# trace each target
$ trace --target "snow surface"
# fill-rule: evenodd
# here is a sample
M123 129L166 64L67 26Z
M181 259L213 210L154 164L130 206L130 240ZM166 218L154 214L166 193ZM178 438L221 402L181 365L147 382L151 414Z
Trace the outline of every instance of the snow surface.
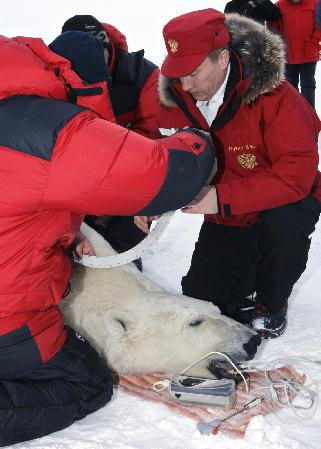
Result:
M112 402L102 409L64 430L43 438L10 447L16 449L36 448L41 449L256 449L321 449L321 404L313 417L306 413L300 418L292 410L284 409L277 413L253 418L244 440L233 439L220 435L203 436L196 430L194 421L179 415L160 404L151 403L128 395L117 391ZM127 35L130 50L146 48L146 57L159 64L165 51L161 37L162 26L171 18L188 11L210 7L223 10L225 2L221 0L211 1L197 0L150 2L143 0L120 0L111 3L98 0L84 1L38 0L14 0L1 5L1 33L8 36L22 35L41 36L49 44L59 33L60 27L66 19L75 14L91 14L116 26ZM290 299L288 328L283 336L273 341L265 342L255 360L262 361L287 357L306 358L321 360L320 296L321 284L321 222L313 235L307 269L295 286ZM180 292L180 278L187 270L202 218L177 212L158 244L144 259L145 274L170 291ZM309 380L321 382L321 366L311 365L297 365L308 375ZM317 111L321 116L321 64L317 66Z

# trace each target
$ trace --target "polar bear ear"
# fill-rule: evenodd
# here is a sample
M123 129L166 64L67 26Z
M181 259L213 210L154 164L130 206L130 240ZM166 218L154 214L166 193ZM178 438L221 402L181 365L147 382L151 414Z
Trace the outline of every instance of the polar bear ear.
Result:
M129 311L117 309L110 309L104 318L105 326L108 327L108 330L118 334L126 334L132 328L133 324L133 316Z

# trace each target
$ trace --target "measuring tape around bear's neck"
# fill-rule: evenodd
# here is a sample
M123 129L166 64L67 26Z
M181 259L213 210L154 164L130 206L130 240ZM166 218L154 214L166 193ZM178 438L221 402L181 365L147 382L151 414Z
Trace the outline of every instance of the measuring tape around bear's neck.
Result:
M175 212L171 211L166 213L161 216L154 227L139 244L129 250L122 253L117 253L112 255L99 257L97 256L92 256L84 255L81 260L74 258L75 262L86 267L95 268L109 268L116 267L127 264L143 256L157 240L158 240L173 216Z

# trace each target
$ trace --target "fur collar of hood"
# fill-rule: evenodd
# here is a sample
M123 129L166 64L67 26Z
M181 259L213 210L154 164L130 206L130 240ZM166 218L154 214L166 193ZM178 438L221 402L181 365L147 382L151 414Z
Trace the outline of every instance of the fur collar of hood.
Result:
M273 33L264 26L253 20L238 14L226 14L226 24L231 36L230 46L238 55L242 64L243 72L242 76L243 80L248 78L249 82L246 89L242 95L243 102L248 104L253 102L257 99L259 95L270 92L270 90L278 86L284 78L285 56L285 50L283 41L279 36ZM177 107L167 91L167 87L174 81L161 75L160 78L159 89L160 99L161 103L168 107Z

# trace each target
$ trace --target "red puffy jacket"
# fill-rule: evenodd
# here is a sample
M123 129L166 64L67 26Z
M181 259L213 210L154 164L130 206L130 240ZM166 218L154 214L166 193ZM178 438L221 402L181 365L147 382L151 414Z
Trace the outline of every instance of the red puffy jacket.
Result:
M300 64L308 62L315 62L319 60L319 51L321 48L321 32L316 25L316 0L302 0L298 3L294 3L289 0L280 0L275 4L281 10L281 18L277 21L268 23L269 28L281 34L285 38L287 53L287 63L292 64Z
M65 252L79 228L84 214L152 214L175 209L189 202L201 188L208 176L214 160L213 149L207 138L187 130L170 138L152 141L99 117L92 109L102 110L101 103L106 107L107 92L97 96L97 86L85 86L71 69L68 61L50 51L40 39L15 38L11 39L0 37L0 192L0 336L26 325L38 345L42 360L46 361L60 349L65 337L63 320L58 305L67 287L71 273L71 264ZM78 92L77 100L92 110L64 101L71 92Z

